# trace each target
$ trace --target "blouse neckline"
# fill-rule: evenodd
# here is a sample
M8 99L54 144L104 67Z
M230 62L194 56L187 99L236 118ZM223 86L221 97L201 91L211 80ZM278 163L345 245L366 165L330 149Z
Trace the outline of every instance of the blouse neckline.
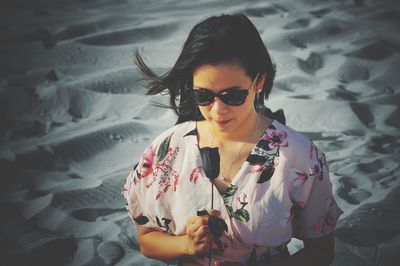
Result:
M249 157L254 151L254 150L258 145L267 131L269 129L273 126L276 127L276 120L270 118L271 122L267 128L262 132L257 141L254 145L244 161L240 167L239 171L238 171L232 179L228 186L228 188L232 185L238 184L237 183L237 182L239 178L242 174L242 172L246 170L246 166L249 164L248 161ZM192 124L195 139L196 151L196 155L200 160L201 162L200 148L198 140L198 136L197 121L192 121L193 125ZM202 166L202 161L201 164Z

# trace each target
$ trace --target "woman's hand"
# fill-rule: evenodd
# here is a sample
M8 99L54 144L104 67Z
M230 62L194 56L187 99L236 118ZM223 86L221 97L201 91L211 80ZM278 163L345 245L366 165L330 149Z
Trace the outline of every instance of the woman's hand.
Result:
M186 244L186 253L191 256L195 255L204 254L208 251L211 245L212 236L209 230L208 223L209 215L202 216L194 216L188 219L186 226L186 233L185 235L187 243ZM210 211L209 210L209 214L215 216L219 216L221 212L214 210Z
M208 216L194 216L189 218L186 225L186 235L185 235L187 243L186 244L186 251L187 255L193 256L194 255L203 254L207 252L211 245L211 240L212 238L208 228Z

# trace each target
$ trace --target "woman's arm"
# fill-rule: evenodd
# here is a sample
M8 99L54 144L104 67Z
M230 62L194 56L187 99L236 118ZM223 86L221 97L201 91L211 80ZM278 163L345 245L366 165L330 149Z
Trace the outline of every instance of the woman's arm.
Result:
M206 253L210 247L211 241L211 236L208 229L208 216L194 216L187 221L186 228L186 233L179 236L174 236L155 229L151 229L138 225L138 238L142 254L147 257L154 259L162 260L166 261L179 259L188 256L192 256Z
M302 239L304 243L304 248L300 250L288 258L273 264L267 266L303 266L327 266L331 264L334 258L334 237L332 232L328 234L318 238L306 238Z

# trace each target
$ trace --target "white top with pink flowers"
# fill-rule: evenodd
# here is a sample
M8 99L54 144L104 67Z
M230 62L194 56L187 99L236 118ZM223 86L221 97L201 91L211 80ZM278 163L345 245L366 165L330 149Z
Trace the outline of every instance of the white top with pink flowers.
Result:
M192 121L177 125L159 135L148 147L129 175L122 192L128 203L127 207L132 220L141 225L158 229L173 235L183 234L187 220L202 210L210 209L213 200L214 209L221 210L221 218L226 222L228 229L222 237L213 241L212 255L213 259L222 259L245 263L255 259L259 262L267 263L280 257L287 255L286 245L292 237L320 237L333 231L337 221L342 212L334 200L325 156L311 141L299 133L274 120L271 125L267 128L226 190L220 194L215 189L212 198L212 186L204 171L197 140L196 122ZM208 264L208 258L196 258L203 264Z

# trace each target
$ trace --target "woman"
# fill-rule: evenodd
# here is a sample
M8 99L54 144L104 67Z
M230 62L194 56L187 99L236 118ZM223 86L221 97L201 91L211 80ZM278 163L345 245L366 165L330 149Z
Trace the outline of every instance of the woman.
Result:
M325 157L308 139L269 116L263 104L270 92L275 74L275 68L258 32L248 18L242 15L224 15L216 17L211 17L196 25L191 31L175 64L169 72L159 78L146 65L137 53L136 62L148 82L149 94L157 94L163 91L169 91L171 108L178 114L177 125L160 134L146 149L137 165L128 177L122 192L128 202L129 215L138 225L138 237L142 253L148 257L166 261L178 260L185 265L294 265L330 265L334 255L334 242L333 231L337 220L341 213L333 197ZM296 253L289 256L286 246L293 236L304 241L304 248Z

